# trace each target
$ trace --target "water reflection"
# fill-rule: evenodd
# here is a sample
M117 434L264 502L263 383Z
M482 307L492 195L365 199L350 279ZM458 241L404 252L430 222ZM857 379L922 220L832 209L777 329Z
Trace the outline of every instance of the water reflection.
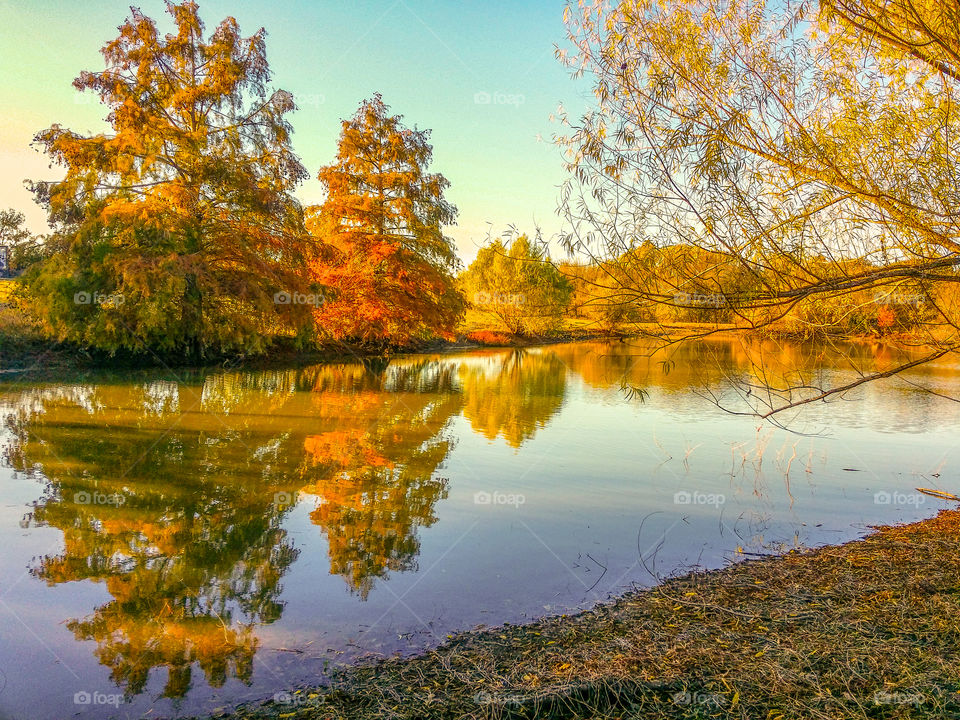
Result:
M208 684L219 688L229 676L249 682L257 641L252 627L274 621L282 612L280 579L297 555L281 525L285 511L274 503L275 494L296 490L297 479L266 458L283 456L293 448L279 436L274 445L265 437L216 421L201 429L180 426L180 420L203 402L201 389L162 383L133 387L115 386L78 388L70 392L30 392L19 410L9 418L16 440L11 458L15 468L33 474L44 482L44 491L28 518L33 524L57 527L63 532L63 551L40 557L29 572L51 586L83 579L102 584L112 598L84 618L68 620L67 626L78 640L95 640L99 662L110 668L113 681L129 695L143 691L152 668L167 668L164 696L181 697L190 687L194 665L200 668Z
M358 380L347 368L320 373L315 384L310 414L316 430L302 439L307 461L301 475L309 481L301 489L317 497L317 507L309 517L327 536L331 573L343 576L352 592L366 599L376 580L389 572L415 569L419 546L417 528L430 526L436 519L433 508L447 493L447 479L435 475L455 443L447 429L451 418L461 411L462 395L454 390L453 367L435 362L402 365L375 387Z
M518 450L559 415L574 386L581 382L601 394L604 404L624 403L621 387L634 384L668 396L670 412L705 412L692 387L721 392L730 378L756 378L759 365L769 374L850 372L850 363L879 368L897 359L887 347L852 346L844 350L736 341L690 344L655 353L636 345L589 343L523 351L494 351L261 372L222 372L180 380L110 380L72 385L9 386L0 396L11 441L6 452L8 464L40 482L43 491L23 520L23 526L49 526L62 532L62 550L37 557L29 569L33 576L51 586L85 580L103 587L110 599L65 624L77 640L96 642L96 659L110 670L112 680L130 696L145 691L152 670L165 669L164 697L183 697L201 672L207 685L220 688L231 677L248 684L259 645L256 628L275 622L284 613L283 579L304 548L295 546L287 522L298 497L311 508L309 519L326 540L330 574L342 577L350 594L364 601L389 574L416 570L422 531L438 521L438 507L451 486L444 467L457 443L453 428L461 415L473 433ZM906 385L897 390L870 386L861 391L874 425L908 428L934 421L916 404L932 401ZM934 387L957 381L957 366L925 367L910 377ZM855 425L863 419L841 405L832 418ZM913 411L906 411L902 394L910 392Z
M465 397L464 415L468 419L473 430L491 440L501 437L513 448L519 448L523 442L533 437L561 407L566 387L566 367L554 351L531 351L518 349L488 356L480 362L462 363L459 373Z

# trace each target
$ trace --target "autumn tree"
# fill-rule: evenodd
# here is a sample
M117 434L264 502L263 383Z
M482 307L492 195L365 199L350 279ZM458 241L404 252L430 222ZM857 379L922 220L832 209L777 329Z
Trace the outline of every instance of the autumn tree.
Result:
M457 209L443 197L449 183L442 174L427 172L432 156L429 131L405 128L400 115L392 115L378 94L361 104L355 116L343 122L336 161L320 171L319 178L328 191L324 204L310 209L307 226L320 242L319 259L312 265L313 278L324 286L324 304L314 312L320 331L339 340L400 344L436 334L451 336L463 312L463 300L456 288L453 275L458 265L452 240L443 234L443 227L454 222Z
M478 252L477 257L460 279L472 307L497 319L515 335L537 335L559 328L572 296L572 286L553 264L541 246L524 234L511 238L511 233L506 238L493 240Z
M561 194L569 231L564 239L567 247L599 264L619 264L647 242L660 250L682 245L697 251L680 254L697 262L653 265L648 273L615 272L609 288L625 297L676 309L686 287L719 299L737 325L757 329L775 328L784 321L820 323L824 304L835 303L840 311L862 308L876 326L897 317L874 298L907 298L932 314L913 328L913 342L927 348L925 356L864 377L877 378L942 356L958 348L960 233L957 133L958 68L958 2L825 0L821 3L768 3L755 0L627 0L571 5L566 12L573 52L558 51L576 75L590 74L598 103L579 120L564 115L565 130L557 140L566 147L571 175ZM852 385L828 386L806 375L757 383L766 393L739 386L758 415L842 393ZM687 336L716 332L712 327Z
M31 184L57 231L50 241L51 257L32 270L27 279L38 314L55 336L98 348L173 351L198 357L211 352L263 350L265 329L279 325L287 329L309 319L309 306L274 302L278 293L307 292L304 279L308 245L302 222L302 210L290 192L307 174L290 146L291 127L285 116L296 108L290 93L271 89L263 29L244 38L235 19L227 17L206 39L196 2L166 3L176 28L172 34L162 35L153 20L134 8L115 39L102 48L105 70L81 73L73 85L80 91L93 92L108 110L108 132L86 136L55 125L39 133L34 140L66 172L63 180Z

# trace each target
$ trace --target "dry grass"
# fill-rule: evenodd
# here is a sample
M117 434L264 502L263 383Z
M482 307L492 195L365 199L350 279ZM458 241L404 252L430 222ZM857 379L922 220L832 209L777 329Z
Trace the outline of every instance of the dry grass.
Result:
M234 717L257 718L623 718L732 718L755 719L960 718L960 512L952 511L921 523L880 529L865 539L838 546L742 562L719 571L691 573L578 615L460 635L439 649L410 660L394 660L339 671L331 687L298 693L299 706L275 704L241 708Z

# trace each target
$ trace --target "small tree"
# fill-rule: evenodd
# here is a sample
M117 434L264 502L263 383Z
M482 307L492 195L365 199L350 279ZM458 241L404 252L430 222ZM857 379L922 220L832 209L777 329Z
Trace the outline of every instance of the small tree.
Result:
M339 339L363 342L400 344L437 334L451 336L463 313L463 298L455 287L454 274L458 264L452 240L443 234L443 226L454 222L457 209L443 197L449 183L442 174L426 172L432 157L430 131L404 128L401 115L392 115L379 94L361 104L355 116L343 122L336 162L320 170L319 177L329 193L322 206L311 208L307 227L322 242L318 260L312 264L313 277L325 287L325 302L314 314L321 331Z
M309 292L304 280L307 248L301 208L290 193L307 174L290 147L291 127L284 117L295 108L291 94L281 90L270 93L264 29L244 39L234 18L226 18L206 41L196 2L166 3L177 32L162 37L153 20L134 8L117 38L104 46L105 71L81 73L74 83L77 90L94 92L109 109L111 132L86 137L55 125L37 134L36 141L67 173L62 181L33 183L36 199L47 207L56 232L49 242L51 256L27 275L28 284L40 317L55 336L109 350L149 348L202 355L209 351L258 350L264 346L264 327L275 326L278 312L285 322L310 319L308 306L276 303L279 293Z
M499 238L479 251L476 259L469 267L461 280L469 300L475 308L496 318L511 332L517 335L535 335L557 329L561 323L572 296L573 287L551 262L544 252L529 240L527 235L521 234L507 245Z
M44 251L43 243L24 227L25 218L23 214L12 209L0 210L0 246L8 247L8 271L12 274L18 274L30 265L42 259Z

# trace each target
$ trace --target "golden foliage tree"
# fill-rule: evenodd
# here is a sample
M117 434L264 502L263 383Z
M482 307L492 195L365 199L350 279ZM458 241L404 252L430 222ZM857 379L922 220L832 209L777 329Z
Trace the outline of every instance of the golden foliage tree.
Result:
M290 192L307 174L290 146L291 127L285 116L295 108L292 96L283 90L271 91L264 30L244 38L235 19L227 18L206 38L196 2L168 3L166 7L175 24L175 33L162 35L154 21L136 9L102 51L106 67L100 72L82 72L73 84L79 91L93 92L108 109L109 132L86 136L55 125L37 134L36 141L67 173L62 181L33 183L33 190L59 232L48 242L52 257L35 268L28 278L37 310L51 331L61 338L109 350L154 348L200 356L209 352L263 349L267 330L281 319L285 327L310 319L307 306L275 303L276 293L306 291L304 280L308 246L300 207Z
M550 261L544 250L524 233L505 241L497 239L479 250L477 257L460 279L470 302L478 310L493 316L512 333L519 335L538 335L559 328L572 294L572 286Z

